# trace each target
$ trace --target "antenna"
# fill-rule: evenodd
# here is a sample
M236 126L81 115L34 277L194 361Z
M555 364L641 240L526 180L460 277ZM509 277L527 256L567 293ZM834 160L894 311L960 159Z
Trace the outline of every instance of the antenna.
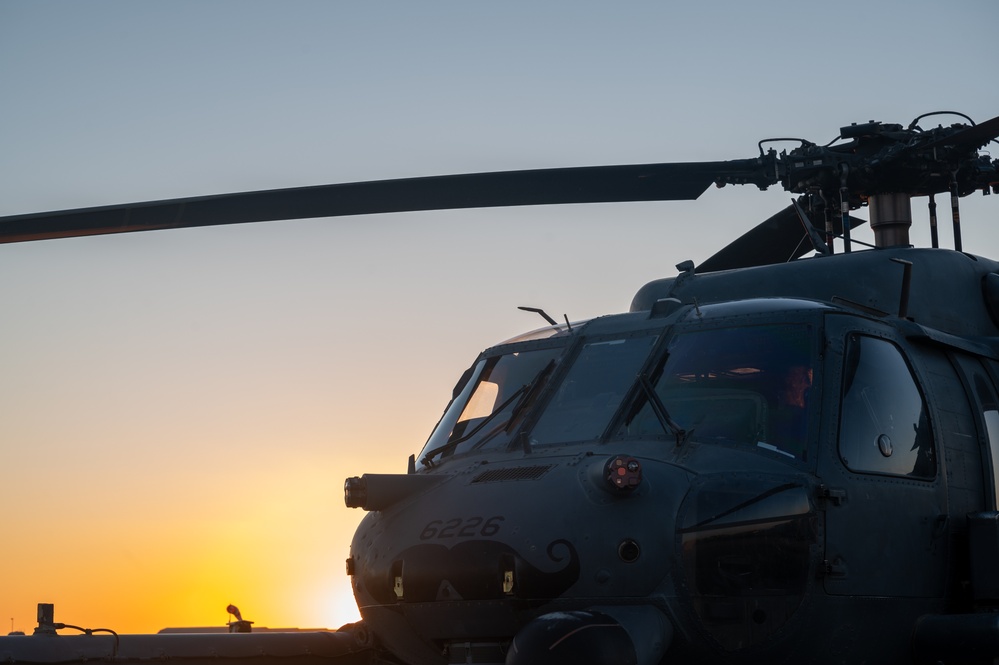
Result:
M898 313L898 318L906 318L908 306L911 282L912 262L898 258L893 257L890 260L903 266L903 275Z
M550 316L543 310L539 308L528 307L522 306L518 306L518 309L525 311L532 312L536 313L542 316L550 325L554 326L558 325L556 320Z

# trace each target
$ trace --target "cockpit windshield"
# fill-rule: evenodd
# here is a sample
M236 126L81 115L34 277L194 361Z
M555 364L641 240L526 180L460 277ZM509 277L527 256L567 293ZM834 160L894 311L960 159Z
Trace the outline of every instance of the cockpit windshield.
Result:
M420 461L425 465L432 465L435 460L474 450L503 448L509 443L527 407L536 397L553 372L565 348L559 347L516 352L479 359L468 379L447 409L419 456Z
M814 381L814 337L808 324L787 323L721 328L677 328L663 350L661 329L565 340L539 347L533 342L499 346L496 353L480 358L456 387L454 397L418 458L427 467L456 455L485 450L503 450L522 445L526 452L539 447L628 438L670 438L677 442L722 443L754 447L804 461L808 442L809 393ZM526 434L524 441L514 441L522 429Z
M589 341L584 344L530 434L531 446L595 440L601 437L628 394L657 340L657 335L646 332L641 334Z
M660 404L673 423L683 431L683 437L697 441L731 443L755 446L798 459L804 459L806 450L809 397L814 378L809 327L803 324L788 324L702 330L682 332L670 340L667 354L651 377L655 396L642 394L628 411L617 435L623 437L674 434L657 408Z

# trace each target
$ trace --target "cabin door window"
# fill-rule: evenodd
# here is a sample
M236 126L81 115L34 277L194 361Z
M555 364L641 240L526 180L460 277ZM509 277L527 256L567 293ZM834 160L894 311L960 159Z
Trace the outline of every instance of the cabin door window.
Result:
M897 475L931 480L936 474L935 455L926 406L912 373L898 347L884 339L862 335L851 335L846 346L839 439L839 451L844 464L854 472Z

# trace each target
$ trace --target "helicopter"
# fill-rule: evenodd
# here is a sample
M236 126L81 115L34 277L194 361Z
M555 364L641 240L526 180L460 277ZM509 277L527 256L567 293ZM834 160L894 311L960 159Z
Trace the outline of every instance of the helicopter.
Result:
M872 121L847 125L825 146L798 138L760 141L758 156L740 160L553 169L437 176L216 195L0 218L0 243L134 231L404 211L551 204L696 199L712 185L780 186L795 196L791 204L702 262L677 264L677 274L641 286L626 313L562 323L535 307L547 325L489 347L461 375L435 428L404 474L365 474L345 479L345 506L365 511L345 562L362 620L340 631L327 656L343 663L665 664L770 663L980 664L999 657L999 262L963 251L959 199L975 192L999 193L999 162L981 150L999 136L999 117L923 129L919 121L945 112L921 115L907 125ZM0 658L71 663L101 656L76 644L21 636L0 638ZM251 657L229 645L245 636L206 636L194 646L188 636L183 655ZM163 658L165 641L115 638L113 658ZM928 198L932 247L918 249L910 244L913 198ZM939 247L936 195L949 196L955 249ZM868 246L852 236L866 207L875 243ZM764 144L779 140L800 144L782 152ZM54 633L52 616L39 619L42 632Z

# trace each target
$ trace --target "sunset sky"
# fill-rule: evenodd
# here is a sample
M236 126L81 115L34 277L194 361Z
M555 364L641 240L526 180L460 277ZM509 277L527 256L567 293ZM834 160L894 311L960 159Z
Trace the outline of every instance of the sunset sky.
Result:
M0 245L0 618L6 631L33 629L36 602L54 602L57 622L146 633L168 626L223 625L230 602L259 626L336 627L357 617L343 565L360 512L343 507L342 480L366 472L403 472L439 417L455 381L481 349L544 323L516 306L534 306L574 320L626 310L636 290L686 259L701 260L790 201L784 190L727 187L690 202L432 212L273 223ZM981 122L999 114L999 4L992 0L843 2L454 2L70 1L0 0L0 215L239 191L459 172L754 157L759 139L793 136L827 144L843 125L872 119L905 124L921 113L953 109ZM999 258L999 197L963 199L964 249ZM914 238L927 237L923 201L914 203ZM961 120L943 117L922 122L924 127ZM953 245L948 223L941 242Z

